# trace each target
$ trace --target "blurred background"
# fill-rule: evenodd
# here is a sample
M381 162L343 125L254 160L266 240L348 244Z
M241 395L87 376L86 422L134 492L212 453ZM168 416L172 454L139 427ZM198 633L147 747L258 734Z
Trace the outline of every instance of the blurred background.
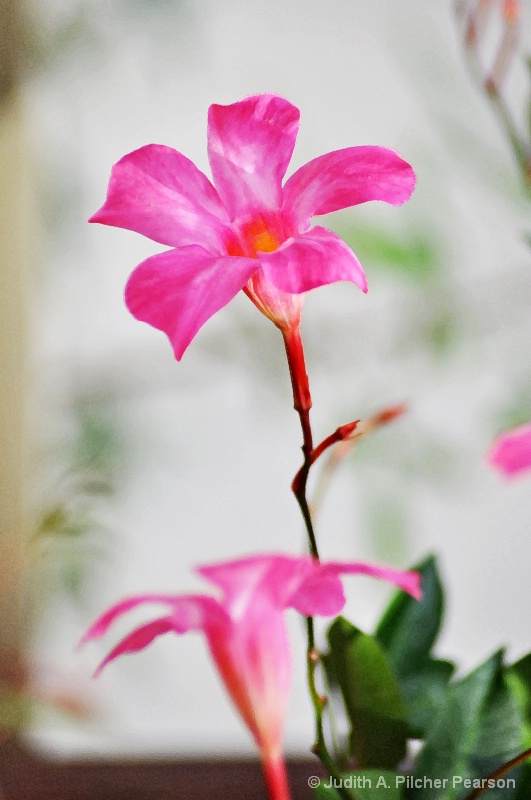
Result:
M121 296L131 268L162 247L130 232L85 223L104 200L110 168L124 154L151 141L176 147L207 173L206 125L207 106L266 91L281 94L301 109L301 129L289 174L308 160L328 151L357 144L378 144L397 150L414 165L419 181L413 199L401 209L371 203L321 221L347 239L366 267L369 295L341 283L307 295L303 324L318 441L344 422L405 402L408 414L360 443L338 470L319 509L318 536L324 558L380 560L404 568L431 552L438 554L449 595L441 653L468 669L504 644L512 660L531 649L529 614L531 486L528 478L506 483L485 466L485 454L496 432L531 418L531 287L528 146L530 4L496 1L427 3L422 0L274 0L262 3L237 0L5 0L0 9L0 361L0 565L0 725L4 732L23 729L31 744L54 757L250 753L253 745L221 689L200 637L164 638L136 658L119 660L94 683L90 675L111 642L75 649L84 628L108 605L129 593L197 591L206 587L192 575L194 565L252 552L278 550L299 553L304 546L302 522L288 487L300 463L300 437L280 335L242 294L203 328L179 364L163 335L128 316ZM293 615L294 685L286 738L290 753L308 752L313 720L304 682L304 630ZM370 630L389 597L386 588L363 578L348 582L348 616L359 626Z

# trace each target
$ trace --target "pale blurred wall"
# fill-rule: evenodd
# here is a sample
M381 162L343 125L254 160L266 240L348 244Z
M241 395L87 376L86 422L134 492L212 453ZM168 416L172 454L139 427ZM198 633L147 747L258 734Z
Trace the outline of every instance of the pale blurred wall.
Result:
M358 210L360 220L400 230L423 228L439 240L455 292L455 303L479 329L452 361L436 367L423 352L404 343L401 322L407 310L402 286L367 272L371 288L367 297L345 284L320 290L307 299L305 327L317 436L352 418L405 399L412 410L398 430L382 432L375 464L341 473L319 521L323 556L381 559L359 516L362 494L387 466L399 474L402 456L414 458L416 438L425 431L459 449L462 459L453 483L438 492L429 481L413 477L406 488L410 529L390 557L402 567L433 549L440 554L451 597L443 650L468 668L505 642L514 656L529 648L527 539L531 489L525 481L504 487L481 461L488 443L484 403L507 399L507 370L519 370L520 355L507 359L507 351L529 352L530 279L512 281L528 254L520 238L526 214L506 142L466 72L450 3L345 0L251 3L242 0L147 4L85 3L91 36L66 51L30 89L35 147L52 181L71 190L59 234L48 244L49 273L35 313L44 411L52 418L70 392L104 385L112 396L129 441L129 467L116 503L107 512L107 560L89 601L80 610L59 592L50 602L34 646L36 663L91 698L98 714L82 727L47 713L36 720L33 740L55 753L251 750L250 739L225 699L199 637L166 638L141 655L118 662L92 686L88 676L111 641L77 653L73 647L88 622L107 605L128 592L197 590L202 584L190 575L194 564L259 550L300 551L303 529L288 487L299 462L299 437L279 336L242 296L207 324L178 365L163 336L129 317L122 304L123 285L132 267L161 248L128 232L84 224L102 202L111 165L126 152L152 141L173 145L206 171L206 112L210 102L228 103L262 90L280 93L302 108L301 132L290 172L310 158L339 147L367 143L391 146L413 162L420 178L414 199L402 209L370 206ZM306 750L311 740L311 717L304 684L303 636L298 619L292 621L296 670L287 737L289 749ZM367 581L349 582L350 612L357 625L372 626L386 596L385 589ZM73 4L44 2L38 13L67 20ZM387 480L390 495L404 492L399 476Z

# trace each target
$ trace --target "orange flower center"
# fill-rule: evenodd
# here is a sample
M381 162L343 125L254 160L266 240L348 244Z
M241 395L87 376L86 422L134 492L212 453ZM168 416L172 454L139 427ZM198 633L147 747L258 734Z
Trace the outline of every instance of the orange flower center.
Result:
M274 233L268 226L263 217L259 216L244 225L241 230L241 235L250 251L252 251L255 257L257 252L272 252L277 249L279 242Z
M234 238L227 242L227 250L229 255L256 258L258 252L270 253L276 250L292 233L285 230L285 224L278 214L262 212L235 226Z

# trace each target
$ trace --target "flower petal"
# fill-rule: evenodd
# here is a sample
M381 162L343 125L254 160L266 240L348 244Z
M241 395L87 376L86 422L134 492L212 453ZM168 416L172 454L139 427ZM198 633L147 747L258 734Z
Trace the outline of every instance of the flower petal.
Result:
M267 602L279 609L285 608L288 599L312 569L312 561L307 557L296 557L272 554L249 557L233 561L199 567L196 571L221 589L224 595L222 604L233 619L241 618L258 598L267 598Z
M170 147L152 144L141 148L123 157L112 169L106 200L102 208L91 217L89 221L133 230L165 245L178 246L198 244L215 253L224 253L222 234L228 223L228 218L215 189L207 178L189 159Z
M94 677L98 677L104 668L112 661L122 655L134 653L144 649L157 637L174 629L173 618L171 615L150 622L139 627L122 639L110 652L100 664L94 673Z
M422 597L421 585L421 577L419 573L415 572L398 570L391 568L363 562L328 562L321 567L327 572L338 574L350 574L365 575L384 580L395 585L397 588L401 589L411 595L417 600Z
M313 216L325 214L372 200L381 200L394 205L401 205L411 196L415 183L415 176L411 166L392 150L374 146L361 146L348 148L328 153L309 162L291 175L284 188L284 209L299 230L304 230Z
M95 674L96 677L108 663L121 655L136 652L145 648L158 636L169 631L181 634L191 630L211 630L226 624L227 617L220 605L214 598L202 595L184 595L176 596L153 594L145 594L126 599L116 604L97 619L84 635L80 644L100 638L107 632L116 619L138 606L148 603L162 603L171 607L171 614L140 626L129 634L116 645L98 667Z
M507 477L513 477L531 468L531 423L527 423L506 432L498 437L493 444L491 449L487 456L487 462Z
M312 576L305 580L290 599L289 605L306 616L337 616L344 607L346 600L341 580L337 574L323 572L317 568Z
M80 641L80 645L102 638L113 624L119 617L140 605L147 603L171 604L173 600L171 596L159 594L145 594L127 598L114 605L110 608L95 621L84 634Z
M140 264L130 276L125 292L126 303L133 316L163 331L169 338L174 350L175 357L179 360L198 331L209 318L228 303L245 284L259 266L257 259L229 256L213 256L201 247L189 246L155 255Z
M300 114L298 109L282 98L271 94L264 94L250 97L228 106L212 105L209 110L208 123L208 153L215 185L232 219L261 208L279 209L282 201L281 181L285 173L293 151L297 134Z
M334 616L340 613L345 603L345 599L340 579L342 574L362 574L385 580L407 592L417 599L421 598L420 577L418 573L401 571L362 562L328 562L322 563L314 562L314 571L302 584L290 600L290 606L308 616L318 615L325 616Z
M280 290L294 294L299 294L320 286L340 281L352 281L364 292L368 291L365 274L358 260L346 243L335 234L318 226L305 233L295 236L274 252L268 253L259 253L258 257L265 276Z

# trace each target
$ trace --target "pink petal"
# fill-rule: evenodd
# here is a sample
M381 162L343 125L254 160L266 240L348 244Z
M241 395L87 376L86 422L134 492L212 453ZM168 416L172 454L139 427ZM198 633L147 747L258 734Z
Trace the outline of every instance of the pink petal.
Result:
M126 304L133 316L163 331L169 338L175 353L175 357L179 360L198 331L211 316L227 304L240 290L259 266L256 259L228 256L213 256L201 247L189 246L155 255L140 264L133 272L128 281L125 292Z
M507 477L513 477L531 468L531 423L527 423L506 432L498 437L493 444L491 449L487 456L487 462Z
M364 292L368 291L365 274L358 260L350 248L335 234L321 227L314 227L308 232L295 236L274 252L259 254L259 260L265 276L280 290L293 294L299 294L320 286L340 281L349 281L354 283Z
M336 574L325 573L317 569L314 574L305 581L290 598L289 605L306 616L337 616L344 607L346 600L341 580Z
M340 613L345 603L345 599L341 583L340 576L344 574L362 574L385 580L392 583L410 594L417 599L421 598L420 583L420 574L401 571L360 562L330 562L320 563L314 562L314 571L301 585L290 601L290 606L308 616L318 615L325 616L334 616Z
M281 97L269 94L264 94L250 97L228 106L212 105L209 110L208 121L208 153L215 185L232 219L261 208L279 209L282 201L281 183L293 152L299 124L299 110Z
M100 664L94 674L96 678L108 664L119 656L137 652L146 648L157 637L174 629L173 616L168 616L150 622L139 627L122 639L110 652Z
M234 619L241 617L256 601L257 597L265 597L272 606L281 609L285 607L288 598L312 568L312 561L306 557L301 558L272 554L268 554L200 567L196 571L221 589L224 595L222 605Z
M90 641L97 640L104 636L115 621L124 614L140 605L147 603L158 603L167 605L172 603L174 598L168 595L156 594L145 594L127 598L112 606L93 623L80 640L80 646Z
M187 158L172 148L153 144L141 148L123 157L112 169L106 201L100 210L93 215L89 221L133 230L165 245L180 246L197 243L214 253L223 253L223 233L228 222L228 217L213 186L203 173Z
M300 230L305 230L312 216L325 214L372 200L381 200L394 205L401 205L411 196L415 183L415 176L411 166L392 150L374 146L361 146L348 148L328 153L309 162L291 176L284 187L284 210L291 216L296 227Z
M362 562L329 562L322 566L327 571L338 574L352 574L365 575L384 580L395 585L395 586L413 596L417 600L422 597L421 585L421 577L419 573L408 571L403 571Z

